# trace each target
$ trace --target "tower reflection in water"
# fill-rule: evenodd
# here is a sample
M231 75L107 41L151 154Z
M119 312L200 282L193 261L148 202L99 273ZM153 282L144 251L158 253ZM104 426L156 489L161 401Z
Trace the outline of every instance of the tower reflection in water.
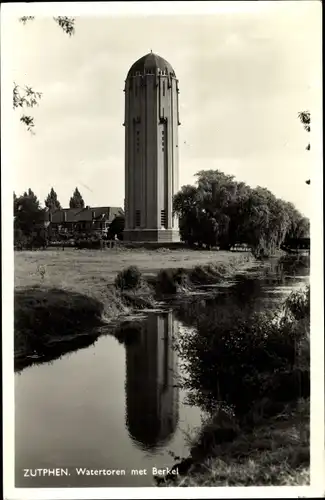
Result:
M130 437L141 448L152 452L165 445L172 437L178 422L178 400L177 375L177 356L173 348L173 336L176 332L177 325L171 312L160 315L151 314L141 326L136 339L126 346L126 421Z

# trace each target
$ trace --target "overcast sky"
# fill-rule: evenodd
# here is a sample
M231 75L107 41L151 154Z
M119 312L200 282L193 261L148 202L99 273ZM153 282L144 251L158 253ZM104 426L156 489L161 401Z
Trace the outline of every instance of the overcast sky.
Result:
M124 206L124 83L128 70L133 63L151 50L169 61L175 70L180 89L180 185L195 182L194 174L201 169L218 169L254 186L265 186L278 196L294 203L306 215L310 215L310 189L305 182L311 175L311 154L304 149L310 139L297 118L298 110L313 110L317 104L316 86L320 84L319 30L317 2L281 2L254 2L255 7L238 1L239 11L190 16L96 16L82 15L76 19L74 36L70 38L49 17L39 17L24 26L15 19L6 20L12 39L10 54L10 82L29 85L43 94L40 106L34 111L36 136L31 136L19 121L19 111L15 111L15 146L12 152L13 186L18 195L31 187L42 202L53 185L61 204L66 207L74 189L77 185L87 205Z

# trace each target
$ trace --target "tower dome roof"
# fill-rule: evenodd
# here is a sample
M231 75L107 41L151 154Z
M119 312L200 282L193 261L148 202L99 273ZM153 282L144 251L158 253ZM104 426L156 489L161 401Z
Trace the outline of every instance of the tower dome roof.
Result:
M161 57L151 52L137 60L131 67L128 73L127 77L135 75L136 72L144 73L150 70L154 72L154 73L158 70L165 72L175 77L176 76L174 70L171 65L171 64Z

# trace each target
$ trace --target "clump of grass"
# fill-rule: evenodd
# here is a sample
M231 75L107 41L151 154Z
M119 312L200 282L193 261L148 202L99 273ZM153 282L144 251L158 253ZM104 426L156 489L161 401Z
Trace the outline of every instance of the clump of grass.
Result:
M190 276L191 282L197 285L204 284L209 284L219 282L221 278L225 276L225 265L221 264L215 265L209 264L202 266L195 266L193 270L191 271Z
M119 272L115 280L114 286L117 294L124 305L130 308L137 309L141 309L153 307L156 305L152 288L149 284L143 277L137 266L131 266Z
M137 266L129 266L129 267L119 272L116 278L114 283L116 288L122 291L127 290L134 290L138 288L142 285L143 281L141 272Z
M155 287L157 292L161 294L175 294L182 289L183 290L189 286L188 273L187 269L179 268L171 269L161 270L158 274L155 281Z
M149 287L144 286L136 290L122 292L121 297L123 304L132 309L138 310L154 308L157 304L152 292Z
M160 294L174 295L180 292L186 292L194 289L198 286L203 285L214 284L228 278L237 270L239 265L252 259L249 255L245 255L243 256L232 258L227 264L221 263L198 265L193 268L186 268L164 269L159 272L155 280L155 285L156 291Z
M97 292L96 296L100 297L101 301L104 306L104 308L102 316L105 321L108 322L117 318L117 317L122 316L131 312L128 304L123 299L123 294L112 285L107 285L106 289L102 290L100 294Z

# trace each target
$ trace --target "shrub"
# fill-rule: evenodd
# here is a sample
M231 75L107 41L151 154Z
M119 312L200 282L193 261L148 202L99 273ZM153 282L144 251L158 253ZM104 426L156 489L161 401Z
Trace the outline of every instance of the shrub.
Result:
M192 398L207 411L215 409L222 402L234 408L237 414L244 415L255 402L265 397L270 397L277 401L289 401L309 396L308 334L309 324L308 292L294 292L285 303L282 311L263 313L251 313L249 309L243 310L240 304L234 304L230 312L226 304L218 309L215 316L197 315L195 330L179 336L178 345L180 356L186 360L189 374L184 380L184 385L192 394ZM288 303L295 316L288 313Z
M181 268L176 269L170 269L162 270L158 273L157 277L156 286L157 291L164 294L176 294L180 286L186 286L188 280L188 276L185 270Z
M142 276L140 271L137 266L131 266L119 272L115 280L115 288L122 290L132 290L136 289L140 287L142 283Z
M298 321L305 318L309 316L310 306L310 288L309 286L303 291L292 292L286 300L284 305L285 311L291 313L294 319Z
M40 248L44 248L48 246L48 238L46 233L42 234L43 233L37 234L30 234L28 235L23 233L21 229L16 229L15 227L14 234L14 243L15 249L20 250L28 250Z
M75 240L75 246L80 249L99 249L104 248L105 244L104 240L101 238L94 236L90 238L78 239Z

